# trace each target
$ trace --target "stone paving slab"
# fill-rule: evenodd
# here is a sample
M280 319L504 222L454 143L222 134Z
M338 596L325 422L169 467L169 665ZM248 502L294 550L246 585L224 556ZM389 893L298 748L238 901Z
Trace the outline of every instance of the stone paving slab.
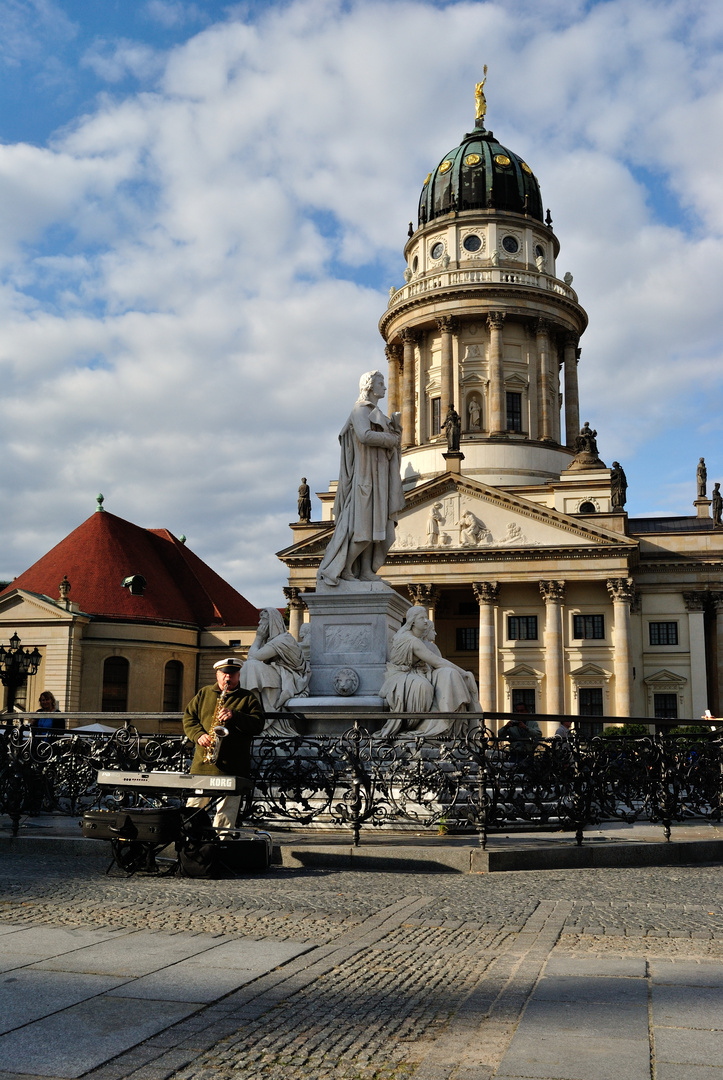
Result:
M644 1037L626 1038L619 1036L612 1038L610 1032L600 1035L591 1030L586 1034L571 1034L563 1036L554 1026L545 1030L531 1032L523 1038L516 1036L494 1080L510 1080L514 1077L534 1078L538 1080L650 1080L649 1047L646 1028Z
M680 1065L695 1065L713 1067L723 1070L723 1040L719 1031L713 1032L680 1028L654 1028L656 1064L665 1062Z
M609 977L599 978L578 975L576 976L546 976L540 980L535 990L535 1002L556 1002L566 1006L571 1003L582 1004L596 1003L601 1004L612 1003L624 1005L638 1005L647 1007L647 986L644 979Z
M46 959L51 958L55 959L95 945L103 945L126 940L128 931L118 930L90 930L70 927L64 928L49 928L41 925L30 928L26 926L14 926L11 932L0 937L0 972L4 972L36 962L41 958Z
M33 970L51 970L69 972L80 972L130 977L140 977L214 947L216 943L213 938L207 935L192 936L180 934L149 933L142 931L137 931L119 938L113 938L37 962L33 966Z
M70 973L40 972L22 969L0 978L0 1034L97 996L118 986L122 980L103 976Z
M127 982L110 992L109 996L208 1003L228 994L271 970L308 951L312 947L284 942L250 941L228 942L131 982Z
M723 1080L723 1068L718 1068L707 1066L687 1065L681 1065L664 1062L658 1062L656 1069L656 1080Z
M665 985L655 987L653 995L653 1021L656 1026L669 1026L679 1028L693 1028L723 1031L723 986L713 987ZM723 1035L721 1041L723 1045Z
M705 960L696 962L687 962L680 960L673 962L659 959L649 961L651 976L660 987L668 982L678 986L723 987L723 965Z
M77 1078L105 1061L189 1015L197 1009L196 1004L156 1001L151 1011L146 1002L112 998L103 996L51 1015L0 1037L0 1061L4 1069L46 1077Z
M566 976L590 978L598 976L604 976L622 978L644 978L646 974L646 962L644 958L634 957L625 957L577 956L553 955L545 966L545 977L549 979L553 976Z

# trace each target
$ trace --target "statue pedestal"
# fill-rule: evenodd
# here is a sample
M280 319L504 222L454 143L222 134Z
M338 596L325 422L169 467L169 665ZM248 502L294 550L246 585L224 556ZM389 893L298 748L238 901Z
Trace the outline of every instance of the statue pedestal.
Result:
M318 583L316 593L304 593L304 599L310 614L310 653L311 677L309 692L311 698L333 698L337 707L354 709L364 699L376 698L385 676L388 648L411 603L380 579L372 582L353 582L341 581L334 587ZM335 675L348 686L357 682L351 673L340 674L343 669L352 669L358 678L358 685L351 695L339 694L335 684Z
M712 500L704 497L702 498L697 498L693 504L695 506L697 513L697 517L701 519L710 519L710 508Z

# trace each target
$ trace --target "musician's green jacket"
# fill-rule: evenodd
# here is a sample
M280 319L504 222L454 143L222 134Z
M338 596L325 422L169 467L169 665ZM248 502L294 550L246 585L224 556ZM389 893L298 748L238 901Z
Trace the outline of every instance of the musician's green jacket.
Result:
M190 773L208 775L225 775L250 776L250 750L252 737L261 733L265 723L264 709L255 693L241 688L230 691L225 698L224 707L231 709L234 715L225 724L229 729L229 735L221 740L221 749L216 763L203 763L204 749L198 745L198 738L212 729L220 692L216 684L203 687L187 706L183 719L183 727L186 735L196 746Z

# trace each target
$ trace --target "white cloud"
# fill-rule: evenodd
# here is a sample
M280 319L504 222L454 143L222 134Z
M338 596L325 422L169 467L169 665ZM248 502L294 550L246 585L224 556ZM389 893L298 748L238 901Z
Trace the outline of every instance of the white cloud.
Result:
M300 475L320 491L337 472L337 431L353 401L359 372L386 364L376 324L385 307L387 286L401 282L401 252L424 176L472 125L474 82L488 61L488 121L501 141L524 155L538 176L562 243L559 272L569 269L591 320L580 365L583 411L598 430L603 457L624 461L632 510L687 509L685 475L661 476L659 429L691 426L676 444L675 469L690 455L691 489L698 455L706 454L711 475L723 465L706 410L723 396L719 176L723 24L715 4L680 0L612 0L603 4L450 3L296 0L193 31L194 5L147 4L146 15L167 27L187 24L189 39L165 53L147 42L105 39L83 61L114 86L130 73L142 84L138 93L98 99L94 109L55 135L50 147L0 146L0 377L3 381L0 573L19 573L93 510L95 492L103 490L108 509L139 523L185 531L191 546L256 603L280 603L284 572L272 553L289 542ZM692 215L658 216L658 192L640 178L656 173ZM368 264L388 266L374 290L365 286Z
M153 78L163 70L163 59L156 50L145 44L126 40L110 42L98 38L81 59L81 65L92 69L99 78L110 83L119 83L129 76L141 80Z

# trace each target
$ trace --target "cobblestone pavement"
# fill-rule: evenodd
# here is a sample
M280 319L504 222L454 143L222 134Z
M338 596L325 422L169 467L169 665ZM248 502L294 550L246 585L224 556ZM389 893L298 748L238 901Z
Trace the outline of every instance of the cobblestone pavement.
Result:
M268 875L223 881L194 881L172 878L104 876L104 858L59 857L53 860L14 854L0 858L0 921L79 927L137 928L185 933L220 933L314 944L314 948L87 1074L88 1080L237 1080L251 1076L263 1080L486 1080L513 1076L504 1069L505 1055L550 958L600 958L601 964L637 959L644 977L654 962L695 963L705 972L723 972L723 868L714 866L531 872L476 875L273 869ZM723 1080L723 1057L678 1067L655 1059L653 1039L645 1075L655 1080ZM550 1070L525 1072L525 1076L557 1077ZM11 1079L0 1061L0 1080ZM576 1080L576 1072L562 1071L559 1076ZM616 1067L616 1080L627 1080Z

